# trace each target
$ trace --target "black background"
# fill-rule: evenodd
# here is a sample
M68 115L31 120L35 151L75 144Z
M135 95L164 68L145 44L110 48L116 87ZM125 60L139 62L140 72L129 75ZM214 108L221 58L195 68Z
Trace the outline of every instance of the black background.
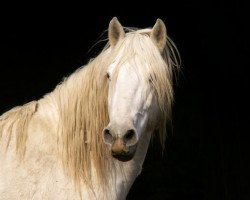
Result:
M248 10L247 5L242 2L225 1L216 3L196 0L198 1L166 1L164 5L158 2L143 3L144 7L139 6L135 7L133 2L116 2L112 4L104 2L106 7L97 2L82 3L82 5L63 3L57 5L43 4L15 4L3 6L1 14L0 65L0 114L17 105L21 105L35 99L39 99L45 94L53 90L63 77L67 76L90 59L98 54L104 44L100 43L90 49L97 41L102 32L107 29L109 21L116 15L124 26L144 28L153 26L157 18L161 18L167 26L168 34L175 42L180 52L183 64L178 84L175 84L175 105L173 111L173 136L169 135L163 157L156 139L150 147L144 164L143 171L134 184L127 199L150 199L217 200L241 200L250 199L249 128L248 100L249 84L248 69L249 65L248 56L248 50L250 42L248 31L249 21L247 15Z

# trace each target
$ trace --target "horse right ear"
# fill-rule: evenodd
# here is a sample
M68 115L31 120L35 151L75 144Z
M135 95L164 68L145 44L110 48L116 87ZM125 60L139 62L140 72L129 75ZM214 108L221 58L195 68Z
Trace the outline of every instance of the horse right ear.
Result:
M152 29L150 36L152 40L153 40L160 51L161 53L165 47L167 40L167 32L166 27L164 23L161 19L157 19L156 23L155 24Z
M120 39L124 38L125 37L125 33L123 28L119 21L118 21L117 17L114 17L110 22L109 24L108 33L109 42L112 48L113 47L114 47Z

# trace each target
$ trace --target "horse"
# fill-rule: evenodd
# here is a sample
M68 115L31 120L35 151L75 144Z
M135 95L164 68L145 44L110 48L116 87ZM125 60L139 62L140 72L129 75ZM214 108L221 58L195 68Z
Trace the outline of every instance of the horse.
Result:
M136 178L141 172L151 138L158 134L163 149L166 138L166 127L171 120L171 110L174 98L173 83L174 75L178 68L179 54L175 44L167 35L166 27L162 19L157 19L153 27L143 29L123 27L115 16L110 22L107 31L107 43L96 57L90 59L88 63L78 69L57 85L53 91L44 95L41 99L32 101L21 106L14 107L0 116L0 199L4 200L8 199L49 199L58 199L62 200L71 199L78 200L82 199L115 200L125 199Z

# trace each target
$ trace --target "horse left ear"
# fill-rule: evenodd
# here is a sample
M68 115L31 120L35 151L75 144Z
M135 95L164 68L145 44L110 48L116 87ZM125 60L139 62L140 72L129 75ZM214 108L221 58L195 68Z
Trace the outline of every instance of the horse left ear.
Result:
M161 19L157 19L156 23L155 24L152 29L151 33L150 34L150 38L153 40L160 51L161 52L162 52L166 44L167 40L167 32L166 27L164 23Z
M123 28L119 21L118 21L117 17L115 17L110 21L109 26L108 33L109 41L111 46L115 46L119 40L125 37L125 33Z

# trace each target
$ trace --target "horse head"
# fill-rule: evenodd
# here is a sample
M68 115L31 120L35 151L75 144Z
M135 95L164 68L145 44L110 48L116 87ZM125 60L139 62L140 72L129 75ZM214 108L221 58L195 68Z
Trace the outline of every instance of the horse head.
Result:
M108 102L109 120L109 124L104 129L102 134L104 142L110 147L112 156L122 161L128 161L132 159L136 151L139 142L144 133L156 127L160 116L160 106L159 108L157 93L154 87L159 84L159 81L165 81L168 79L162 74L157 74L158 70L152 70L152 67L156 68L165 63L162 58L162 54L166 45L167 35L166 28L162 20L158 19L152 29L144 32L131 34L126 34L123 27L116 18L113 18L109 25L108 33L111 53L114 58L112 64L109 65L106 76L109 82ZM152 53L157 55L154 58L149 58L147 55ZM143 41L144 45L140 45ZM147 45L150 49L147 49Z

